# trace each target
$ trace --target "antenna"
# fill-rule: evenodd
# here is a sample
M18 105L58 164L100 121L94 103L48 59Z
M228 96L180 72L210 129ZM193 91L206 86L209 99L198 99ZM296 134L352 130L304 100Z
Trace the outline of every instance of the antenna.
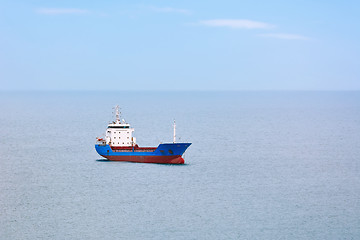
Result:
M174 118L174 122L173 129L174 127L173 131L174 129L173 138L173 143L177 142L176 141L176 123Z
M120 122L120 114L121 114L119 105L116 105L115 108L115 112L116 122Z

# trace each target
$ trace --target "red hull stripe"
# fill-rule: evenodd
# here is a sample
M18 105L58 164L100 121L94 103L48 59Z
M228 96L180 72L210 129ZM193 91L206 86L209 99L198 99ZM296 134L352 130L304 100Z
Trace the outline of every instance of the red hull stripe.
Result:
M101 155L105 158L112 161L123 161L132 162L147 163L151 163L170 164L184 164L184 159L180 156L107 156Z
M130 150L134 149L135 151L138 150L154 150L154 151L158 148L156 147L140 147L137 145L133 147L131 146L124 147L114 146L110 146L112 150Z

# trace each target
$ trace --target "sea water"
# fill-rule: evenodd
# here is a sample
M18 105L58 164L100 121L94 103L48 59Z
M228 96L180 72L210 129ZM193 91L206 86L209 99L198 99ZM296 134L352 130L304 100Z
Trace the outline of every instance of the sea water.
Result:
M0 92L0 239L256 239L360 239L360 92ZM134 134L140 146L156 146L161 142L172 142L172 122L176 118L178 142L192 142L185 154L185 165L167 165L101 161L94 148L95 138L104 135L108 123L113 119L112 108L117 104L121 106L122 117L136 129Z

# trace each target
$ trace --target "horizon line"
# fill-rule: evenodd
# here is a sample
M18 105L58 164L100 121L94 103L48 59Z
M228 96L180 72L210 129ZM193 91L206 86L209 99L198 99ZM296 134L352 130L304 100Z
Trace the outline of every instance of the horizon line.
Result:
M360 91L360 89L335 89L337 90L331 89L240 89L236 90L232 89L224 90L214 90L216 89L208 90L193 89L191 90L95 90L73 89L35 89L31 90L21 89L0 89L0 92L6 92L11 93L11 92L15 93L16 92L20 93L20 92L24 93L39 92L356 92Z

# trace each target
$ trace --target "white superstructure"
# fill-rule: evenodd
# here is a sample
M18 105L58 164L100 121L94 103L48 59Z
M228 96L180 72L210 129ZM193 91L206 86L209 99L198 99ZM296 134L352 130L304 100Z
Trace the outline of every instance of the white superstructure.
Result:
M120 115L119 106L115 106L115 112L116 120L109 124L107 129L106 132L105 138L106 144L109 144L110 146L119 147L128 147L135 146L136 144L136 139L132 137L133 131L134 133L134 128L130 128L130 124L126 123L124 119L121 122L120 117Z

